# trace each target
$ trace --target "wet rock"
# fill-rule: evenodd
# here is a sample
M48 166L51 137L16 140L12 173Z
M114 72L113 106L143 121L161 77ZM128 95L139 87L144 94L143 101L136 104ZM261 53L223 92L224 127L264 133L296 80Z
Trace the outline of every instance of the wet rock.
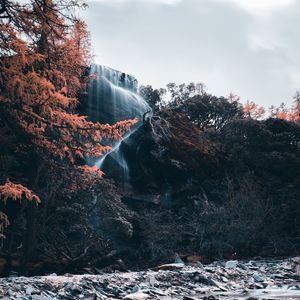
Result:
M264 280L264 278L257 273L259 272L255 272L253 275L254 280L257 282L263 282Z
M300 274L300 257L296 257L291 260L292 263L292 267L293 271L299 274Z
M51 297L45 296L37 295L33 295L32 297L31 295L31 300L53 300L56 299Z
M27 287L25 291L27 295L33 295L40 294L40 291L37 289L33 287Z
M235 269L237 267L238 263L238 261L236 260L230 260L232 261L227 261L225 265L225 268L228 269Z
M199 260L196 264L198 268L201 268L199 269L204 270L204 266L203 265Z
M154 275L149 275L148 279L149 281L150 286L154 287L155 286L159 284L159 282Z
M242 263L238 263L240 264L238 266L243 270L247 270L248 269L246 265Z
M142 292L135 292L137 293L133 293L128 295L124 297L124 299L137 300L143 300L149 298L149 295Z
M172 264L167 264L161 265L154 269L155 270L176 270L184 268L185 265L182 263L174 263Z
M184 295L183 300L196 300L199 298L197 298L190 296L185 296Z
M183 260L182 260L178 254L176 252L175 259L175 264L184 264Z

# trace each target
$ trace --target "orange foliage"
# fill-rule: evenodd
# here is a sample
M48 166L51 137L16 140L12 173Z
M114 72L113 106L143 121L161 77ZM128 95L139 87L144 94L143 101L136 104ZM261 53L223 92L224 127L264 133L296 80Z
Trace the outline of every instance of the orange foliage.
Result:
M0 239L6 238L5 237L5 235L3 233L6 227L10 225L9 221L6 214L0 211Z
M79 166L78 169L82 171L86 176L94 176L92 175L100 177L104 174L103 173L97 166L89 166L85 165L83 166Z
M244 105L243 109L246 116L250 117L253 119L259 119L263 118L265 114L265 110L264 107L260 106L259 106L252 101L250 101L248 100Z
M138 121L136 119L120 122L112 126L107 124L93 123L88 121L86 117L73 113L78 101L76 97L78 90L85 88L85 83L80 79L89 65L91 57L89 50L90 45L89 36L84 22L76 20L71 24L67 24L65 20L57 13L55 3L50 0L33 2L32 8L26 7L26 14L21 10L18 15L20 23L26 28L25 32L20 32L11 24L4 24L0 30L8 39L0 43L0 54L1 58L0 65L1 74L0 79L0 86L3 91L0 96L0 104L1 108L8 118L18 125L22 132L30 137L39 150L61 159L68 159L71 163L75 163L76 157L93 156L100 156L111 148L101 144L102 139L108 140L119 139ZM31 39L22 39L24 33ZM27 15L33 15L32 20Z
M24 186L20 184L18 184L12 183L8 178L5 184L0 186L0 199L4 201L5 202L5 204L8 199L13 200L22 200L22 198L24 198L29 201L34 201L37 205L41 202L40 198L30 190ZM6 214L0 211L0 238L5 238L5 236L3 233L6 227L10 224Z
M296 123L300 124L300 93L298 92L297 92L294 98L294 102L292 106L293 107L288 108L284 103L281 103L279 107L275 107L273 104L270 108L270 116L273 118L277 118L282 119Z
M271 106L269 110L270 110L270 115L272 118L276 118L280 119L289 120L290 118L290 112L289 110L284 103L281 103L279 107L275 107L274 105Z
M75 110L78 103L78 92L85 90L89 79L85 74L91 63L90 40L85 23L77 19L68 18L60 12L60 8L56 3L62 3L63 8L67 5L62 2L51 0L32 0L25 5L17 5L12 22L3 22L0 18L0 119L5 128L9 128L26 146L33 153L46 162L62 163L80 174L100 177L102 172L93 167L76 165L78 161L82 162L86 156L95 157L102 155L111 149L106 143L118 140L136 123L137 119L121 121L113 125L89 122L86 116L78 115ZM0 189L0 194L4 201L11 199L15 200L24 197L29 200L39 203L40 199L31 191L24 186L7 181ZM77 5L70 2L70 6Z
M37 204L41 202L39 197L32 192L32 191L20 184L16 184L12 183L8 178L5 184L0 186L0 199L2 199L5 203L8 199L15 200L20 200L24 197L29 201L33 201L37 203Z
M295 99L294 104L291 110L290 115L289 117L290 121L300 124L300 93L298 92L297 92L294 98Z

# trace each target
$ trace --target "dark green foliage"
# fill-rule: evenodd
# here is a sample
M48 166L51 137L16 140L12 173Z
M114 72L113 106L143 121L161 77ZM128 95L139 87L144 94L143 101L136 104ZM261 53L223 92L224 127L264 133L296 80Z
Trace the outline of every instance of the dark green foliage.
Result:
M227 98L221 97L217 97L207 94L201 95L203 96L198 95L191 98L184 102L180 108L184 113L186 113L190 120L201 129L213 128L218 129L222 128L225 125L233 120L237 119L241 119L243 116L243 109L241 104L237 102L229 102Z
M163 109L153 117L150 124L146 124L127 141L128 153L134 153L134 149L140 149L132 159L127 156L132 172L132 184L140 193L157 195L155 204L146 206L141 205L137 208L135 228L138 232L140 246L136 254L145 260L150 257L150 264L171 260L175 252L184 255L202 255L212 258L230 258L234 255L238 257L261 255L286 255L297 254L300 244L300 126L295 123L279 119L270 119L259 121L243 117L242 108L238 103L204 94L189 99L177 106L170 106Z
M153 87L149 85L145 86L141 86L139 90L140 95L147 101L150 106L154 111L158 110L161 104L162 98L166 91L165 89L153 89Z

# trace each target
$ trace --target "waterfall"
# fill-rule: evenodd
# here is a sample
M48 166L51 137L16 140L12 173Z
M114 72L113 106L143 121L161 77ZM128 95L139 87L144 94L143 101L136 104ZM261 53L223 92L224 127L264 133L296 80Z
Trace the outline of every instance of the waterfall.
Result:
M118 168L119 176L123 181L129 182L129 171L127 163L121 150L121 146L124 140L130 136L142 123L143 115L151 109L147 102L138 94L138 88L137 81L133 76L114 70L110 68L94 64L91 66L90 73L93 78L89 84L88 99L86 106L86 113L91 121L97 122L113 124L118 121L137 117L140 121L132 130L124 136L122 140L114 143L111 151L91 162L105 172L105 167L107 163L107 160L114 162L114 168Z

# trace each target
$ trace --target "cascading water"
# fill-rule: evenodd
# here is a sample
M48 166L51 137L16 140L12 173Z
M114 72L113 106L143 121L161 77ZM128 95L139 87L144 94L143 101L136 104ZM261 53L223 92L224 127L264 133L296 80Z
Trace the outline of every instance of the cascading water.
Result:
M110 68L98 65L92 65L90 73L94 79L90 81L88 99L85 110L90 120L105 123L113 124L118 121L137 117L139 121L138 125L130 132L124 136L122 140L117 142L113 145L112 150L92 163L105 172L106 168L107 160L114 162L114 168L117 168L119 173L119 177L124 182L128 182L129 178L129 168L121 150L122 142L132 134L142 123L144 114L151 111L151 109L147 102L137 93L137 80L133 77Z

